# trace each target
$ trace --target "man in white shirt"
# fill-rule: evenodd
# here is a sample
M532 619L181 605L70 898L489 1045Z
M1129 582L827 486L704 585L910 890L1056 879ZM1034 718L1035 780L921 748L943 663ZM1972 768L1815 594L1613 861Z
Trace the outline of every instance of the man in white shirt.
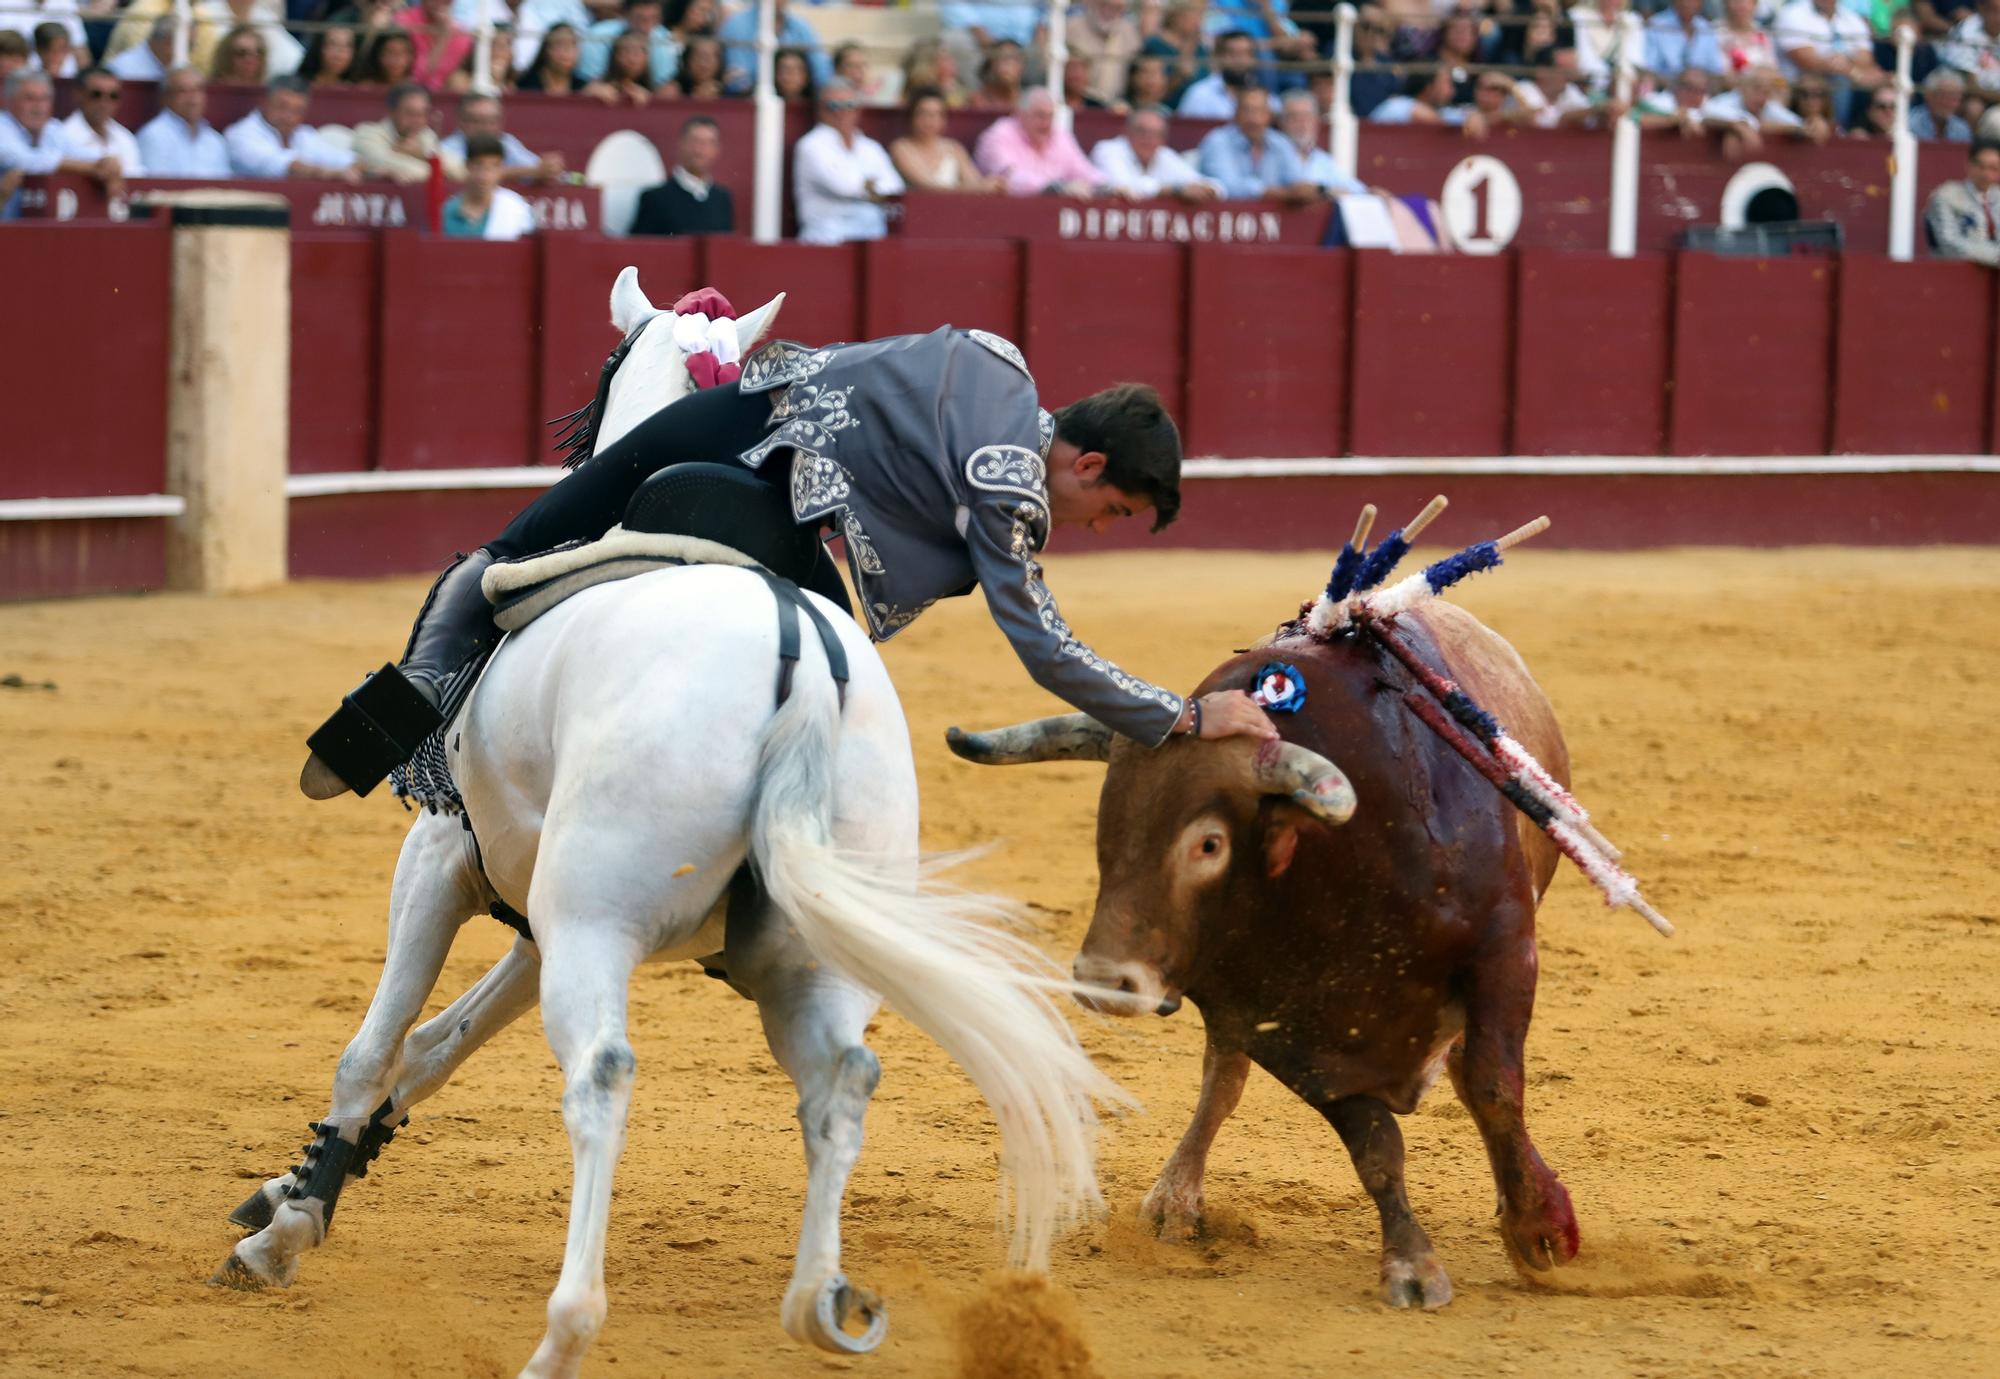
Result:
M487 135L498 140L502 147L505 167L503 180L510 182L537 182L560 178L566 170L565 157L560 151L538 156L517 138L503 129L503 104L498 96L470 94L461 99L457 115L458 129L439 143L440 152L463 163L467 139Z
M174 38L174 19L171 14L162 16L153 23L145 43L128 48L105 64L106 70L122 80L156 82L163 79L171 63Z
M1321 121L1319 107L1313 95L1307 90L1292 90L1282 98L1278 124L1280 131L1298 153L1305 179L1329 196L1367 193L1368 189L1363 183L1341 170L1330 152L1320 141Z
M2000 0L1982 0L1976 12L1961 19L1951 30L1948 38L1936 46L1940 63L1964 74L1969 84L1989 97L2000 95L2000 49L1994 45L2000 38Z
M821 86L819 102L820 123L794 145L794 197L802 243L831 244L882 238L887 232L887 202L906 188L883 147L859 130L860 113L857 94L847 82L836 80Z
M163 111L139 130L136 137L140 155L150 177L228 179L231 175L228 151L223 136L205 121L205 76L193 66L181 66L168 71L162 87Z
M1139 110L1128 118L1125 135L1097 142L1089 157L1113 192L1139 199L1172 196L1191 201L1208 201L1220 196L1221 185L1201 175L1184 156L1166 146L1167 119L1156 111Z
M72 150L61 127L53 121L54 91L52 79L40 70L20 69L9 75L5 87L7 110L0 113L0 220L18 215L17 194L23 177L61 173L92 177L102 184L108 197L123 195L123 178L117 163L107 158L94 159Z
M1700 108L1699 120L1704 128L1721 132L1723 152L1734 160L1761 150L1766 136L1825 141L1832 131L1825 121L1817 119L1811 127L1774 97L1775 77L1762 69L1750 68L1741 75L1737 89L1711 97Z
M297 77L288 76L271 79L260 107L224 131L232 170L238 177L279 179L289 177L359 181L361 176L352 154L328 142L304 121L309 102L309 86Z
M1872 91L1886 79L1873 57L1873 38L1868 22L1835 0L1792 0L1779 11L1772 27L1784 77L1795 82L1802 73L1822 74L1829 83L1834 122L1844 125L1854 90Z
M128 179L146 175L135 136L112 118L121 92L121 83L106 68L94 67L87 70L79 80L79 107L63 123L63 132L75 157L114 160Z

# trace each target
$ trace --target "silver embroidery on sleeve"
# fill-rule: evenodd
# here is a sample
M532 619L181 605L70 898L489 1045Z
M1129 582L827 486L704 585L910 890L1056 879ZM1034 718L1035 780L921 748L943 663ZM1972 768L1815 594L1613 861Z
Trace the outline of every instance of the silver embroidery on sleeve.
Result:
M842 533L855 565L862 574L879 577L885 574L885 568L872 541L851 509L843 509L841 516Z
M1143 702L1160 704L1178 715L1184 704L1179 696L1127 673L1080 641L1062 617L1033 556L1046 539L1047 512L1025 502L1014 509L1009 551L1023 566L1026 589L1043 627L1059 640L1059 655L1075 660L1104 677L1119 691Z
M970 329L965 334L995 354L1006 360L1032 379L1029 369L1021 352L1013 343L996 334L978 329Z
M1047 505L1046 467L1041 455L1023 446L1002 444L984 446L973 452L966 462L967 481L977 489L1028 498L1045 510Z
M1039 453L1046 466L1056 431L1055 420L1048 410L1037 408L1037 416L1039 439Z

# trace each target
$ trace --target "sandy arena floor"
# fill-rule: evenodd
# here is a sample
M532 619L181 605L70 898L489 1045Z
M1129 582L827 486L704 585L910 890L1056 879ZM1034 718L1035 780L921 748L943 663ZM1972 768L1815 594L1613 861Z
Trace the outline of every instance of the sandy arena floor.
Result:
M1394 1314L1375 1302L1376 1218L1330 1128L1260 1074L1217 1147L1208 1195L1219 1237L1195 1247L1153 1241L1131 1217L1194 1103L1200 1017L1087 1026L1088 1043L1149 1110L1106 1131L1102 1180L1119 1213L1060 1246L1057 1278L1075 1292L1102 1377L1399 1375L1964 1377L2000 1373L2000 1039L2000 913L1992 687L2000 678L2000 554L1944 551L1584 555L1528 551L1463 599L1520 647L1563 715L1581 790L1682 935L1665 942L1565 871L1543 912L1541 1001L1530 1049L1532 1129L1576 1197L1585 1253L1545 1289L1515 1277L1492 1223L1492 1188L1472 1125L1447 1092L1406 1121L1412 1196L1459 1291L1441 1315ZM246 1295L203 1286L236 1235L223 1218L255 1181L292 1160L374 984L402 809L385 796L312 807L293 791L302 736L356 676L398 650L423 586L408 579L202 600L175 595L0 608L0 703L0 857L6 880L0 995L1 1375L510 1376L533 1348L562 1249L570 1174L553 1061L532 1018L484 1049L343 1199L336 1230L290 1292ZM749 1005L690 966L642 970L632 1016L641 1067L611 1225L609 1323L588 1372L640 1376L951 1376L953 1315L996 1264L992 1128L959 1073L894 1015L878 1022L885 1074L847 1210L849 1273L887 1295L894 1327L878 1355L848 1362L794 1349L776 1323L804 1184L789 1085L768 1058ZM941 729L1050 712L975 603L942 606L886 651L914 722L930 847L1005 840L969 879L1031 900L1046 946L1067 959L1089 916L1097 768L1053 766L984 773L947 757ZM1079 630L1128 667L1182 685L1285 615L1324 572L1310 555L1058 558L1051 576ZM496 922L474 920L447 970L438 1003L470 983L511 938Z

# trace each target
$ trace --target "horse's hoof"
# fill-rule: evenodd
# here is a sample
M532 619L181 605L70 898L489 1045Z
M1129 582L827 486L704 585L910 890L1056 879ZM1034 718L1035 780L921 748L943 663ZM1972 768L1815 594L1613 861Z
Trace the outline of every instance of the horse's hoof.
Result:
M259 1232L271 1224L275 1211L275 1201L266 1193L266 1187L261 1187L229 1214L229 1221L251 1233Z
M302 769L299 781L299 789L308 799L319 800L330 799L348 792L350 788L317 753L311 753Z
M813 1343L834 1353L865 1354L879 1347L886 1335L888 1323L882 1300L870 1291L850 1285L843 1275L834 1275L821 1286L815 1301Z
M207 1282L212 1286L226 1287L242 1291L260 1291L271 1285L250 1269L233 1251Z

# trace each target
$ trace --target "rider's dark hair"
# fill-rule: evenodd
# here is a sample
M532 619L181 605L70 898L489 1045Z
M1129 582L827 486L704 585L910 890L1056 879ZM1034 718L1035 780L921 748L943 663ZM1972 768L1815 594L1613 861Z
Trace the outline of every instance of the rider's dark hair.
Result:
M1179 431L1157 393L1146 384L1122 383L1092 394L1055 412L1056 435L1086 452L1097 451L1107 456L1102 480L1133 496L1150 499L1156 516L1151 530L1158 532L1177 519L1180 502L1179 483L1182 455Z

